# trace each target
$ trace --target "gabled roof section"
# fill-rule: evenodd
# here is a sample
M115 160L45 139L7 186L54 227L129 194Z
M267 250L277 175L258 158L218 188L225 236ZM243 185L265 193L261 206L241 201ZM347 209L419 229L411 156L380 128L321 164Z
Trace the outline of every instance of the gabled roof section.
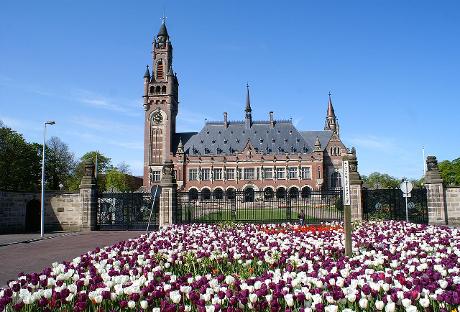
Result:
M308 153L313 152L316 135L313 139L313 143L307 143L304 137L288 119L284 121L275 121L273 128L268 121L254 121L250 128L245 127L244 121L229 122L226 128L223 122L208 122L199 133L195 134L186 142L182 139L184 146L185 153L191 155L229 155L242 152L245 148L249 141L255 151L264 154L289 154Z
M315 146L316 139L318 138L320 142L322 150L324 150L332 136L333 132L329 130L325 130L323 131L302 131L300 132L301 134L308 146L313 147Z

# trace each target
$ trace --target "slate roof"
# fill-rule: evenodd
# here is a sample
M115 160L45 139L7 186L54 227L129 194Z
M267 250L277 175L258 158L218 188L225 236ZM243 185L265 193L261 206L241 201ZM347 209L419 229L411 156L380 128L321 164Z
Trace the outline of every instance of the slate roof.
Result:
M184 145L184 152L192 156L205 155L230 155L244 150L248 140L256 150L265 154L286 154L309 153L313 151L316 137L319 137L323 149L325 148L332 134L332 131L305 131L299 132L289 119L283 121L275 121L274 127L271 127L269 121L255 121L250 128L246 127L244 121L232 121L228 123L228 127L225 127L223 122L207 122L199 133L177 133L174 140L174 152L175 152L180 138Z

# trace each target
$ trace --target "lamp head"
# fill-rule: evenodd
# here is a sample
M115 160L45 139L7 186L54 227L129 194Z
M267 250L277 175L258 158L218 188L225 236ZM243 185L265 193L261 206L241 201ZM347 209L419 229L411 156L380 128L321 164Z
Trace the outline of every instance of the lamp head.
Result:
M44 123L46 124L44 125L48 124L46 125L54 125L55 123L55 121L48 121Z

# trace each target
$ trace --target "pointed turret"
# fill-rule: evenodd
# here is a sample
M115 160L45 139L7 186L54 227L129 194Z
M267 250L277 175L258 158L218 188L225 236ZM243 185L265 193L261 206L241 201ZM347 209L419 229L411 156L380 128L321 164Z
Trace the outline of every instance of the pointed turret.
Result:
M339 135L339 127L337 119L334 110L331 98L331 94L329 91L328 97L329 95L328 102L328 106L326 120L324 130L328 130L332 131L336 134Z
M165 22L164 18L160 27L160 29L157 36L160 37L160 36L169 37Z
M145 74L144 73L144 78L150 80L150 74L149 67L147 64Z
M252 124L252 109L250 103L249 85L248 84L246 85L247 89L246 103L245 112L245 120L246 128L250 128Z

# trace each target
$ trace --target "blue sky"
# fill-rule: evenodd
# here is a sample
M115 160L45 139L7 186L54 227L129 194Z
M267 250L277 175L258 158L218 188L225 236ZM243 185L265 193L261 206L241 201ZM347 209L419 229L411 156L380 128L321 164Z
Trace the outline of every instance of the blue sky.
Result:
M160 26L160 18L166 10L168 28L174 47L174 67L180 82L178 131L199 131L206 120L222 120L222 111L228 111L230 120L243 119L246 81L250 84L254 119L267 119L269 110L275 111L275 118L285 119L292 118L299 130L317 130L323 128L327 105L327 95L330 90L341 128L341 137L347 146L357 148L360 172L365 175L377 170L399 177L420 177L422 173L422 146L440 160L460 157L459 128L460 42L460 1L168 1L94 1L90 0L8 1L0 3L0 120L24 135L28 141L41 142L43 122L51 118L57 122L47 133L60 137L78 157L88 151L97 149L112 159L114 165L125 160L135 174L142 174L143 150L143 111L141 99L145 66L151 62L151 43Z

